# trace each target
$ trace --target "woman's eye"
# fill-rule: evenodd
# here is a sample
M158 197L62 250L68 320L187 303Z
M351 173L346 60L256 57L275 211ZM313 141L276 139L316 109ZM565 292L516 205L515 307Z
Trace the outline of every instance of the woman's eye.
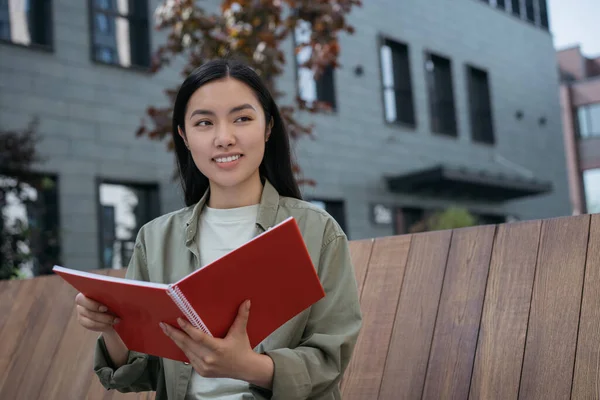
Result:
M235 122L248 122L252 120L250 117L244 116L242 117L240 117L235 120Z
M201 120L203 121L199 121L194 125L197 126L208 126L213 124L211 122L206 120Z

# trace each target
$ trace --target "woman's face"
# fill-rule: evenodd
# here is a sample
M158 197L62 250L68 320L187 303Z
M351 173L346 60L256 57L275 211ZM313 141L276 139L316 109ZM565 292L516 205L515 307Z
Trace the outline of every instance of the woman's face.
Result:
M258 170L263 158L268 132L263 109L252 90L242 82L232 78L227 78L206 84L194 92L189 100L185 117L185 135L180 129L179 133L188 146L196 166L210 181L212 185L216 185L221 188L234 188L260 176Z

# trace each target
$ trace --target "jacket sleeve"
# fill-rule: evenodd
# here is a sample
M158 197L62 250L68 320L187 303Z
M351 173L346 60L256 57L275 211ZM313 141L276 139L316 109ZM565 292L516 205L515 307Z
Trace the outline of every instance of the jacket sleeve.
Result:
M350 361L362 323L358 292L353 266L351 261L347 238L343 235L337 235L329 243L325 243L320 258L319 275L327 296L311 307L309 318L300 345L294 349L282 348L265 352L274 362L272 398L291 400L312 398L331 391L337 386Z
M96 343L94 355L94 370L103 386L107 389L114 389L120 392L131 392L156 391L158 386L162 386L164 379L162 363L158 357L132 351L129 352L127 363L116 369L108 353L103 337L101 334ZM140 230L126 274L127 279L150 281L147 268L142 230Z

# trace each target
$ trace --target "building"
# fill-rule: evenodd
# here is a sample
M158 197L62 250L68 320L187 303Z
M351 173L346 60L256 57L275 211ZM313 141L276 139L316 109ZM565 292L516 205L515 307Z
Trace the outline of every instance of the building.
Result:
M570 213L565 156L561 129L558 75L545 0L482 1L474 0L384 1L366 2L349 17L357 33L342 37L342 69L328 72L316 83L310 74L290 62L278 85L290 101L297 92L308 101L317 98L333 102L334 111L313 117L316 140L298 141L295 151L306 177L317 180L316 187L304 187L305 197L327 209L342 225L352 240L401 233L432 211L460 204L480 217L482 223L556 216ZM146 73L150 50L165 38L151 29L155 0L131 10L125 0L30 2L30 9L18 9L26 3L8 0L0 10L0 126L14 128L25 126L34 115L40 117L41 150L47 161L38 170L57 183L36 197L46 205L44 215L31 223L58 226L61 261L67 267L86 269L126 265L138 227L153 217L182 207L181 191L172 180L174 165L172 154L165 151L164 145L134 136L147 106L164 104L163 89L179 82L178 70L166 70L155 76ZM288 47L288 60L294 60L293 41L304 40L300 29Z
M600 57L592 58L584 57L579 46L558 51L557 55L561 77L561 96L565 146L567 157L567 164L569 176L571 203L574 214L589 213L600 213Z

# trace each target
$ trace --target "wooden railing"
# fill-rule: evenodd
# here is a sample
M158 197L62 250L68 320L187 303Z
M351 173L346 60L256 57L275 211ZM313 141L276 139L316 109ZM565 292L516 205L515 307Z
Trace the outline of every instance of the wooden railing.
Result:
M341 384L344 399L600 399L600 215L579 216L459 229L351 242L351 249L360 290L364 324L352 361ZM22 281L0 282L0 399L153 399L152 393L126 394L103 390L92 370L93 345L97 335L80 327L75 319L73 304L75 291L55 275ZM121 277L124 271L109 271Z

